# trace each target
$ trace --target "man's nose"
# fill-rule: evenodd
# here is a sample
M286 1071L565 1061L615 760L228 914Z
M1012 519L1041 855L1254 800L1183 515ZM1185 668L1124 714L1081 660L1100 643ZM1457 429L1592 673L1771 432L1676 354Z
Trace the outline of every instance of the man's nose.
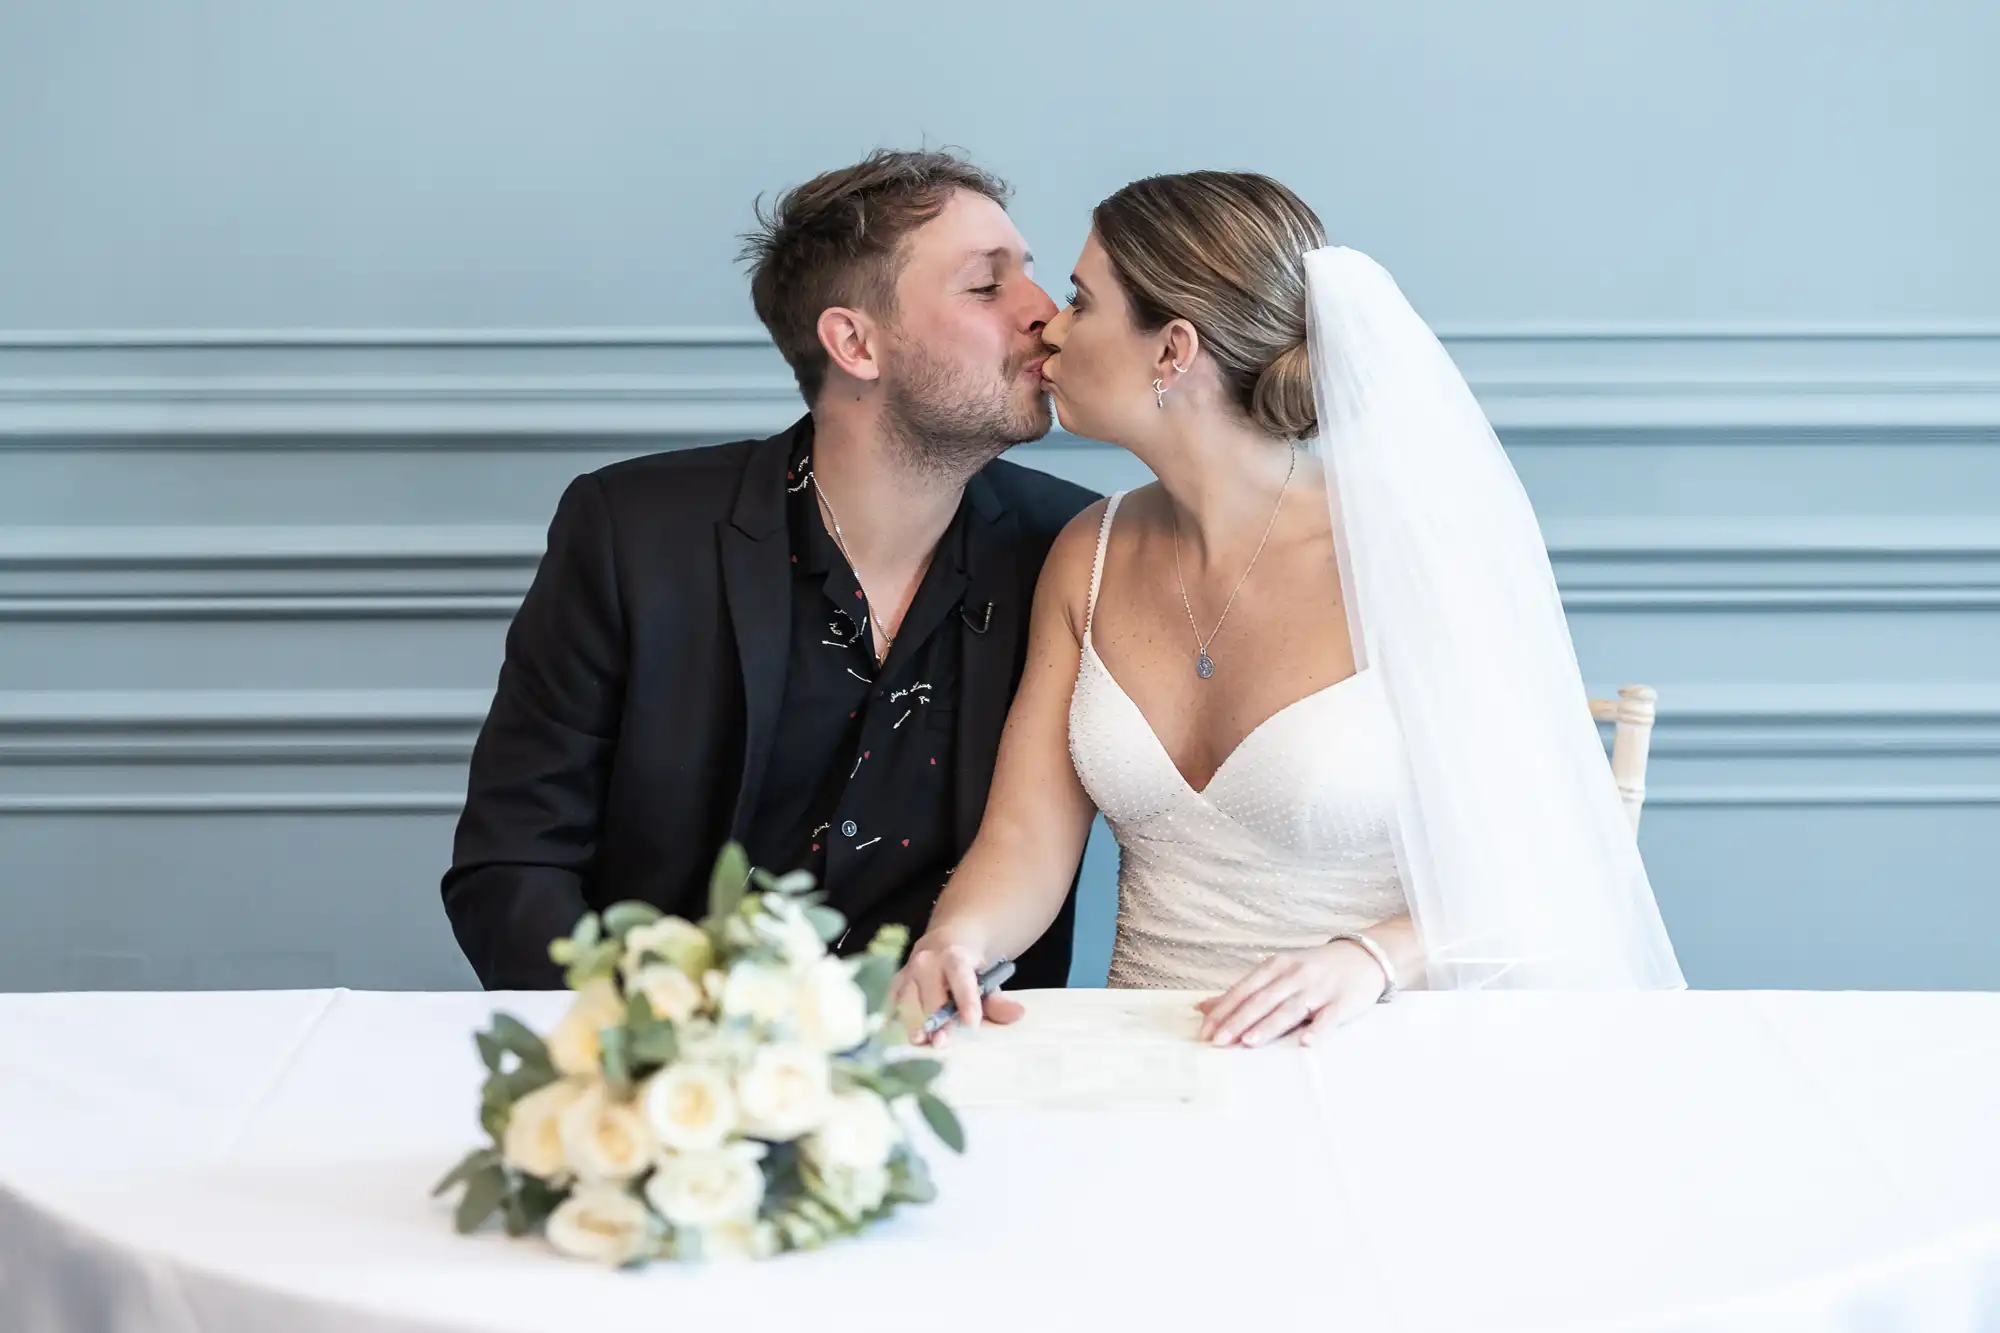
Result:
M1028 312L1029 322L1028 328L1030 332L1039 333L1058 312L1058 308L1047 292L1030 279L1027 285L1030 291L1031 299Z

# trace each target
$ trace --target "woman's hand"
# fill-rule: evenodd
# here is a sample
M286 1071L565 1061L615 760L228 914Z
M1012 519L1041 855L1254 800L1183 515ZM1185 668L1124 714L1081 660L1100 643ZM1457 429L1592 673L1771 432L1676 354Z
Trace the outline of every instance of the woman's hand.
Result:
M928 935L916 943L894 983L891 994L896 1010L914 1015L912 1039L916 1044L947 1045L951 1023L928 1038L921 1033L922 1021L950 1000L956 1003L958 1015L952 1022L976 1028L982 1019L1005 1025L1018 1019L1024 1011L1022 1003L998 991L981 998L977 975L987 964L983 947Z
M1339 941L1314 948L1273 954L1220 995L1200 1002L1197 1006L1204 1014L1198 1037L1217 1045L1259 1046L1309 1022L1310 1026L1300 1037L1302 1045L1369 1010L1387 989L1388 979L1367 951L1352 941Z

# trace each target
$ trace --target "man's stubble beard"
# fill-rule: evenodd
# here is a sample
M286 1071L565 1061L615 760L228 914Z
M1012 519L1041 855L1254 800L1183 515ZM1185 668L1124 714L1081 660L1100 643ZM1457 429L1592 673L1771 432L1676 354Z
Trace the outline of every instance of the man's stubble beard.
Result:
M923 474L963 482L1010 447L1042 438L1053 425L1048 393L1025 393L1020 386L1021 372L1034 352L1009 361L1004 380L976 379L912 342L899 346L895 372L885 388L885 427L907 466Z

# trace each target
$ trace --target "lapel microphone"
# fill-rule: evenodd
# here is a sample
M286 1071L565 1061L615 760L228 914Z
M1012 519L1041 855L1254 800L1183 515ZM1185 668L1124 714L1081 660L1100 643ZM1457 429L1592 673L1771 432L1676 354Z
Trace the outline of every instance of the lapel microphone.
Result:
M961 604L961 616L966 626L974 632L982 635L988 632L995 603L989 600L984 603L979 618L976 622L969 606Z

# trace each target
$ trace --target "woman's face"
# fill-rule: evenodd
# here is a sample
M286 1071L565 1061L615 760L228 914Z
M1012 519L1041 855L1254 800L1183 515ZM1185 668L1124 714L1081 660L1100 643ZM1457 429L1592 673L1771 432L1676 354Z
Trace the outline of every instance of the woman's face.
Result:
M1160 374L1163 335L1135 329L1129 304L1094 230L1087 238L1072 274L1072 291L1068 303L1043 330L1043 339L1056 350L1041 367L1063 429L1087 438L1127 444L1149 432L1158 409L1151 384Z

